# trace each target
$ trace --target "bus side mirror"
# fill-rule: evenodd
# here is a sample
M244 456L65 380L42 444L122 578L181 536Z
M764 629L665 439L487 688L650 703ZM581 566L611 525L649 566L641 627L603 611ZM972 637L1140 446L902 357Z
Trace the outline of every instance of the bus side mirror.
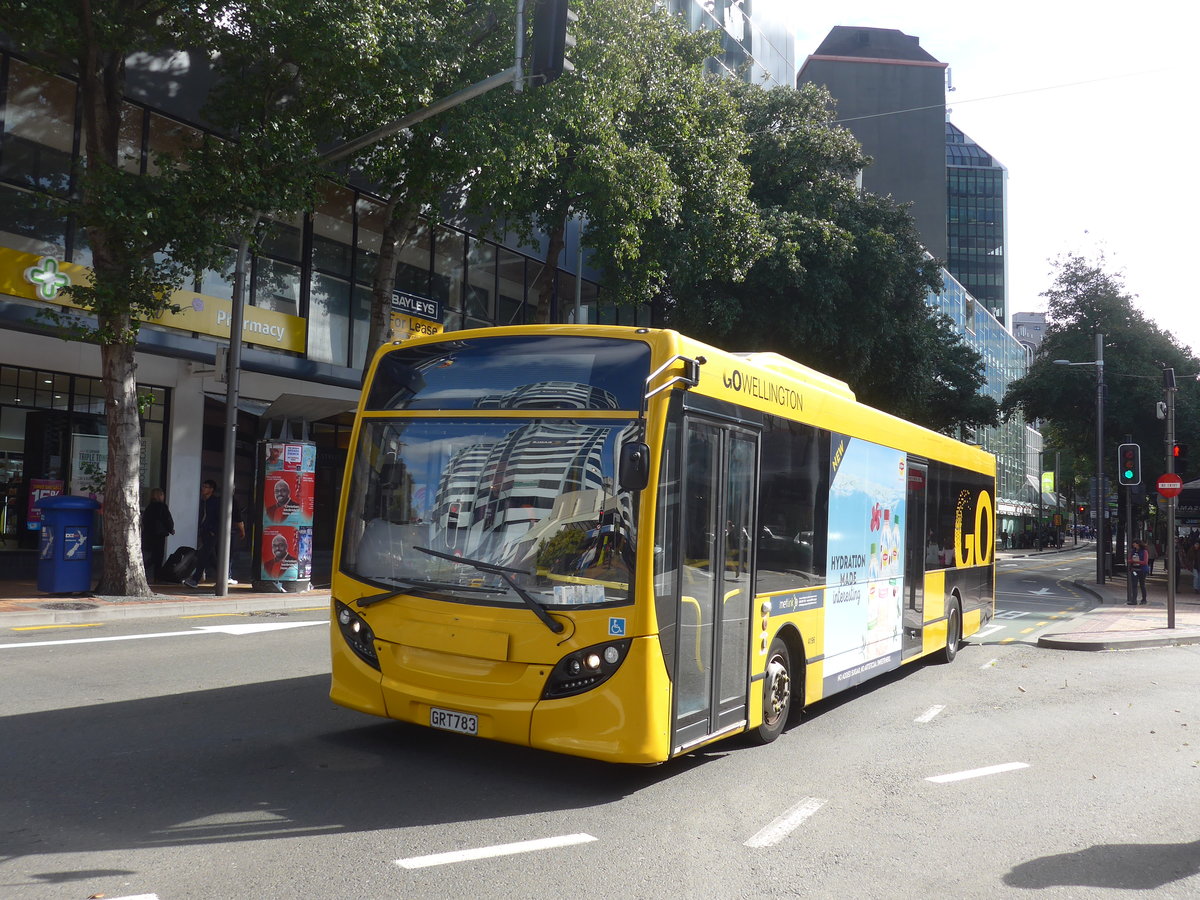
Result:
M621 446L619 465L619 483L623 489L632 492L641 491L647 486L649 477L649 462L650 454L647 444L639 441L627 443Z

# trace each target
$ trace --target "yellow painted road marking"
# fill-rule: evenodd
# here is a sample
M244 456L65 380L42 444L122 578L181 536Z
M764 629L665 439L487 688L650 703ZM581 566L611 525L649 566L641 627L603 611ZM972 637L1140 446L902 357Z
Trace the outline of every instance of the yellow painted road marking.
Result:
M61 628L75 628L98 627L103 623L72 623L68 624L54 624L34 626L26 626L14 627L10 630L17 631L28 631Z
M1029 628L1024 629L1019 633L1023 634L1027 634L1031 632L1036 629L1033 626Z
M1001 644L1004 644L1012 642L1016 639L1013 638L1005 638L1000 641Z

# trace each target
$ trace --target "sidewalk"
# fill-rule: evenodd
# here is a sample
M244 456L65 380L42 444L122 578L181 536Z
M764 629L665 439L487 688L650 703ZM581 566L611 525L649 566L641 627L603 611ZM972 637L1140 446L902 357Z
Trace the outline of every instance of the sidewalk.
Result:
M1126 575L1120 571L1103 585L1096 583L1095 575L1074 579L1074 586L1094 598L1098 605L1073 621L1063 623L1064 631L1042 634L1037 646L1055 649L1084 650L1113 650L1200 643L1200 594L1193 592L1191 572L1183 571L1176 586L1174 629L1167 628L1167 579L1162 560L1156 560L1154 573L1147 580L1147 605L1126 606ZM1068 543L1060 550L997 550L997 560L1049 556L1072 550L1087 549L1094 553L1094 543L1081 543L1077 546Z
M329 609L330 593L328 588L296 593L256 592L250 584L229 585L227 597L215 597L212 584L193 588L178 584L156 584L151 587L157 592L151 597L122 597L87 595L51 595L39 591L35 580L13 581L0 579L0 628L14 628L81 625L117 619L177 615L214 615L308 609Z

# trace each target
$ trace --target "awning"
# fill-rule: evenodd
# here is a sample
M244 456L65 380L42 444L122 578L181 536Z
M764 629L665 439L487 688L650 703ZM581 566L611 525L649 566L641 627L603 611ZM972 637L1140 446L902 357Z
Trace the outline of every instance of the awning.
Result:
M268 421L282 420L314 422L346 412L354 411L358 401L323 397L313 397L294 394L282 394L261 414L261 418Z

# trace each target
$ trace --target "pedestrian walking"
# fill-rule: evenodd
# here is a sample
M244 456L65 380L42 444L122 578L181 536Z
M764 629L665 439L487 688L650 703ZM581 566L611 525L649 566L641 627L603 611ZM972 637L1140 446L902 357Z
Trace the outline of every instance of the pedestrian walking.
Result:
M1143 605L1147 603L1146 580L1149 570L1149 554L1145 542L1136 539L1133 544L1129 560L1129 567L1130 575L1133 580L1133 590L1131 599L1127 600L1127 605ZM1140 587L1140 604L1136 599Z
M147 579L151 583L156 582L163 566L167 536L175 534L173 517L165 500L165 492L160 488L153 488L150 493L150 499L141 516L141 527L143 558Z
M190 577L185 579L183 583L190 587L197 587L199 582L205 580L206 574L211 571L216 578L221 502L217 490L216 482L208 478L201 485L200 494L196 568ZM239 540L245 540L245 525L241 511L235 497L232 512L232 523ZM238 584L229 573L228 584Z
M1185 555L1185 559L1189 567L1192 571L1193 589L1195 593L1200 593L1200 540L1193 540L1190 545L1189 549Z

